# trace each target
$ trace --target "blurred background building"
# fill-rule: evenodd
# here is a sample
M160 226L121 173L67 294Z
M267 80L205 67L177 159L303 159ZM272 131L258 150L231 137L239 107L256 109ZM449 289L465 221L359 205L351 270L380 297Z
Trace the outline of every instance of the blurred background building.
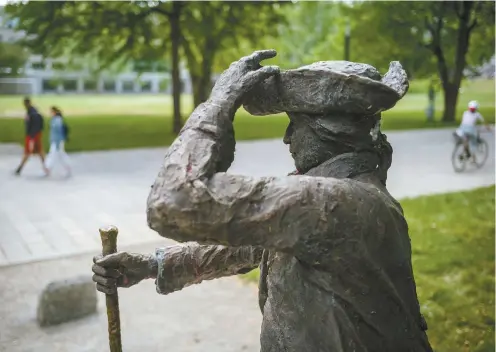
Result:
M166 62L133 61L116 70L110 70L99 72L91 69L92 63L85 60L71 57L70 63L65 57L54 59L35 55L27 54L26 62L13 73L10 67L3 67L0 78L0 94L17 94L32 95L48 93L69 93L73 94L96 93L119 93L143 94L170 93L171 89L169 68ZM0 44L8 44L0 46L0 50L8 50L18 42L25 38L25 32L15 30L18 19L7 17L2 6L0 9ZM181 71L182 93L190 94L192 89L188 72L183 67Z

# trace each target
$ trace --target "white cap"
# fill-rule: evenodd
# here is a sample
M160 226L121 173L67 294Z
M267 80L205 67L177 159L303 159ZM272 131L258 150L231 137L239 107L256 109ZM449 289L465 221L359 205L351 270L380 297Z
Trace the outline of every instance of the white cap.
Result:
M468 108L473 109L478 109L478 102L476 101L470 101L468 104Z

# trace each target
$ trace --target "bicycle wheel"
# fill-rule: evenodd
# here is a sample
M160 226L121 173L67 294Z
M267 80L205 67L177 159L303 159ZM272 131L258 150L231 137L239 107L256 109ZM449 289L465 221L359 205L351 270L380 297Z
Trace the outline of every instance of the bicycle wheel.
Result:
M489 151L488 143L484 139L480 139L477 145L477 147L475 151L473 151L475 158L475 164L477 168L482 168L486 161L488 157Z
M453 151L452 156L452 164L455 172L461 172L465 170L466 166L467 156L466 157L465 149L462 143L457 143Z

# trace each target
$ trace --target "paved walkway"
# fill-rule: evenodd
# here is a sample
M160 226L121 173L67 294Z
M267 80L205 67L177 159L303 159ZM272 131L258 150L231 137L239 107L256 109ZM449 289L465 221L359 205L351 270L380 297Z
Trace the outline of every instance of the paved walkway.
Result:
M205 282L166 296L157 295L152 279L129 289L119 289L119 300L123 347L124 352L260 352L259 337L262 317L258 307L257 286L247 284L234 277ZM98 309L99 313L80 320L48 328L39 328L36 322L36 309L40 292L52 280L64 279L82 274L89 275L91 264L91 255L85 254L79 256L0 268L0 352L108 352L107 320L104 295L98 294ZM148 253L154 248L153 244L129 247L133 252Z
M148 254L159 243L171 243L147 229L145 218L145 203L149 188L158 170L164 151L159 149L77 154L72 155L75 172L74 179L43 179L37 176L40 172L37 160L30 161L24 177L18 178L8 175L18 162L18 156L7 152L3 156L0 147L0 236L1 260L4 267L0 269L0 351L81 352L108 351L104 299L100 296L98 314L79 321L47 329L38 328L35 320L38 295L48 282L90 272L91 255L100 251L98 231L100 225L110 223L118 225L121 230L119 241L120 248ZM258 352L261 315L257 304L256 287L243 285L237 278L232 277L205 282L167 296L156 295L152 280L120 292L120 301L123 344L125 351L216 352ZM494 183L494 152L483 169L456 175L451 169L450 160L452 144L450 131L432 131L389 133L389 138L395 150L393 165L388 182L391 193L397 198L473 188ZM284 175L293 168L285 146L279 140L249 143L239 143L236 162L231 171L254 175ZM63 256L55 260L47 260L24 265L10 265ZM489 136L492 152L494 147L493 136Z
M17 178L11 174L20 157L11 153L0 154L0 266L98 251L100 247L98 229L101 225L114 224L120 229L118 245L125 246L161 241L156 233L148 229L145 216L146 199L164 154L164 148L121 151L72 154L75 177L66 180L56 174L48 179L42 177L38 159L34 159L29 162L22 177ZM486 135L491 147L491 155L483 169L457 174L452 171L450 158L452 149L451 131L445 130L400 132L387 134L394 148L393 166L388 176L388 187L391 193L398 198L432 193L468 189L495 183L494 162L494 134ZM230 172L247 174L255 176L270 175L285 175L294 168L286 146L278 140L239 143L235 162ZM171 242L164 239L163 243Z

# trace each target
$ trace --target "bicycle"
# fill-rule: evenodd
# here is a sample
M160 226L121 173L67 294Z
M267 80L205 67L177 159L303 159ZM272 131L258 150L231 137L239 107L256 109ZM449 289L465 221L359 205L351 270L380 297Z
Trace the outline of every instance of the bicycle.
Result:
M477 136L476 147L473 151L469 142L465 136L461 136L455 131L453 135L455 139L455 146L452 155L452 164L455 172L463 172L466 168L467 162L471 161L471 163L478 169L482 168L487 160L489 153L489 146L486 140L481 137L479 132ZM468 154L465 147L465 143L468 143Z

